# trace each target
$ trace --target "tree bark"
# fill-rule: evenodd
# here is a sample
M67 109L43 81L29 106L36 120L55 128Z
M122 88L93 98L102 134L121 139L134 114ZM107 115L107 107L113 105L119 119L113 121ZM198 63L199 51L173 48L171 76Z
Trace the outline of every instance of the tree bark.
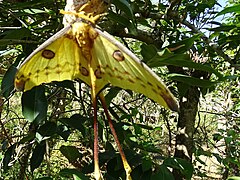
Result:
M193 136L194 132L195 118L198 110L198 106L200 94L198 87L189 87L187 94L186 92L186 97L182 97L179 104L180 104L180 110L177 127L178 128L178 132L176 137L175 152L174 157L184 159L190 162L192 161L192 156L194 147ZM173 173L173 174L176 180L180 180L185 179L184 175L178 170L174 168Z

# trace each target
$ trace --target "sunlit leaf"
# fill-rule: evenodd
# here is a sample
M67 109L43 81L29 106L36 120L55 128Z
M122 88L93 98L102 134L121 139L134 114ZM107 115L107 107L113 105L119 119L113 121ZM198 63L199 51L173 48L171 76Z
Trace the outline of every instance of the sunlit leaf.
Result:
M82 156L79 152L77 148L74 146L64 146L64 145L60 147L60 150L63 155L70 161L68 162L73 162L77 160L77 159L82 157Z
M213 86L217 83L219 82L213 82L209 80L201 79L185 75L177 74L172 74L168 76L173 80L187 84L191 86L204 87L209 87Z
M231 13L235 13L239 14L240 12L240 4L236 4L236 5L230 7L226 7L221 11L218 13L216 17L224 14Z

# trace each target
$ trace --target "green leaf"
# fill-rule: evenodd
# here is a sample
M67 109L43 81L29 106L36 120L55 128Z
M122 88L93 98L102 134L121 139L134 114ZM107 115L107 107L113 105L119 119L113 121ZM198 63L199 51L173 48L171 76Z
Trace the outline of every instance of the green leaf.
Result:
M228 177L228 179L226 180L240 180L240 177L238 176L231 176L233 177Z
M53 178L49 177L41 177L39 178L34 179L36 180L53 180Z
M66 127L68 126L63 125L59 125L57 128L57 133L66 141L67 141L69 136L71 133L71 131Z
M169 76L172 80L180 82L187 84L191 86L204 87L209 87L213 86L217 83L219 82L213 82L209 80L206 80L193 77L185 75L179 74L170 74Z
M187 52L193 45L196 40L201 39L199 38L203 35L199 34L197 34L193 36L182 40L183 41L179 41L168 46L166 47L172 52L176 54L179 54Z
M16 60L9 68L5 74L2 81L1 86L2 93L5 98L8 98L10 96L14 89L14 81L15 75L17 71L17 67L19 63L22 59L24 56L23 54L19 54ZM12 49L6 52L3 53L9 53L13 51L15 51L15 49Z
M105 95L105 100L108 107L109 107L110 104L113 98L115 98L120 91L122 89L117 87L113 87L110 89L109 90L106 96Z
M140 125L139 127L139 125L134 123L133 125L134 129L135 135L142 135L142 129Z
M149 170L145 171L143 171L143 167L140 163L140 165L134 166L134 168L131 174L132 179L135 180L135 179L138 180L138 179L141 180L150 180L150 178L152 175L152 169L150 168ZM127 178L123 178L121 179L125 179ZM118 179L120 179L119 177Z
M178 56L178 59L182 59L179 56L183 53L187 52L193 45L194 42L201 37L200 33L189 38L187 38L183 40L176 43L174 43L168 46L164 49L160 51L153 45L149 45L143 44L141 46L141 53L145 62L152 67L150 60L153 61L152 59L158 58L159 56L163 59L170 58L175 55L176 56ZM190 56L187 56L184 54L186 58ZM191 60L189 58L187 59Z
M162 165L161 165L158 172L156 174L152 175L151 180L174 180L174 177L170 170L166 167L168 166Z
M82 116L83 115L77 114L72 115L70 118L61 118L60 121L61 122L67 126L71 127L72 128L77 129L81 132L84 137L85 133L85 127L83 125L84 122L89 121L93 121L90 118Z
M77 159L82 157L82 156L79 152L77 148L74 146L64 146L64 145L60 147L60 150L63 155L70 161L68 162L73 162L77 160Z
M239 14L240 12L240 4L236 4L236 5L230 7L226 7L216 15L216 17L224 14L231 13L235 13Z
M183 67L193 68L194 69L204 71L211 73L213 73L218 77L221 79L223 78L223 75L216 70L210 66L206 64L195 63L195 62L184 60L178 60L174 58L169 59L161 60L162 61L158 62L166 65L173 65ZM176 58L178 57L176 56L175 56Z
M57 130L57 126L56 123L47 121L46 123L41 126L40 127L38 130L39 133L44 137L51 136L55 134Z
M141 47L141 53L144 59L148 66L153 67L166 66L170 65L183 67L192 68L198 70L205 71L210 73L214 73L220 79L224 78L223 77L223 75L216 70L210 66L206 64L196 63L192 61L191 60L188 54L175 54L170 51L167 49L165 49L161 51L157 51L157 50L153 45L149 45L143 44Z
M0 51L0 57L11 55L15 53L19 53L20 51L17 49L10 49L8 50ZM2 46L2 43L1 44ZM15 64L15 63L14 62L14 64Z
M185 83L179 82L178 82L177 86L179 94L180 97L184 97L188 91L188 90L190 86L190 85Z
M130 5L127 0L112 0L112 2L115 6L126 14L128 18L134 19L133 11L132 10Z
M166 65L166 66L168 65L172 65L177 66L190 68L198 70L205 71L210 73L214 73L218 78L219 76L219 79L222 79L223 77L223 75L216 70L210 66L206 64L202 64L193 62L192 61L177 59L180 58L181 58L181 54L180 56L178 55L173 55L175 56L168 59L164 59L159 61L158 64L159 65L163 65L161 66ZM182 58L183 57L184 57L183 55Z
M133 137L129 137L130 140L134 142L138 142L137 141L136 137L132 136Z
M213 140L217 142L221 140L221 138L222 140L224 136L222 136L222 135L218 133L215 133L211 136L213 136Z
M14 144L10 146L4 154L3 163L3 169L6 170L7 170L9 166L8 166L11 159L15 152L16 144Z
M33 14L46 13L46 11L44 10L39 9L35 9L31 8L33 9L24 9L23 12L25 12L25 13L33 15Z
M141 54L143 58L143 61L151 67L153 67L149 61L154 58L157 54L158 52L157 48L153 45L152 44L148 45L144 43L141 45Z
M42 143L36 145L35 149L33 151L30 161L30 168L32 172L37 168L39 167L43 160L46 149L46 145L45 141L40 142Z
M181 173L185 175L187 180L190 180L193 174L193 171L194 169L192 164L186 160L179 158L168 158L164 160L163 164L166 166L171 167L177 169L178 169L182 172Z
M28 37L31 36L31 33L29 29L25 28L20 28L22 29L10 30L6 31L0 35L2 35L5 36L1 39L23 39Z
M82 180L89 180L89 178L87 178L84 174L80 172L76 169L69 169L65 168L67 169L62 169L59 173L59 175L63 177L67 177L75 175L77 177Z
M137 31L136 28L135 23L134 23L128 18L117 14L111 11L109 11L108 15L109 19L113 20L114 21L121 25L122 25L122 29L126 27L128 28L130 34L137 35Z
M1 143L1 149L2 151L6 151L7 147L8 149L8 145L9 141L7 139L3 139ZM1 152L0 155L1 153L0 158L3 158L1 157L2 153Z
M12 67L11 65L5 74L2 81L1 86L1 90L4 97L7 98L10 96L14 89L14 81L15 75L17 71L17 69L15 65L12 65Z
M22 9L26 8L27 9L32 8L36 7L35 8L47 6L50 4L52 4L52 1L46 0L35 0L28 2L27 0L27 2L11 3L11 7L14 9Z
M233 29L238 27L235 25L221 25L221 26L213 28L209 28L208 30L211 31L220 32L221 31L228 32Z
M55 84L60 87L66 88L71 90L75 95L77 94L76 91L76 89L74 85L74 82L69 80L63 80L65 81L57 82L52 82Z
M39 87L35 87L29 91L23 93L22 98L22 111L24 116L29 122L33 122L37 124L41 123L42 121L46 119L47 115L47 105L48 107L47 99L45 95L45 91L43 86L37 86Z
M150 170L152 167L152 163L151 159L143 159L142 162L142 171L144 172Z
M30 142L30 141L34 140L35 137L35 133L29 133L19 141L20 144L24 144L26 142Z

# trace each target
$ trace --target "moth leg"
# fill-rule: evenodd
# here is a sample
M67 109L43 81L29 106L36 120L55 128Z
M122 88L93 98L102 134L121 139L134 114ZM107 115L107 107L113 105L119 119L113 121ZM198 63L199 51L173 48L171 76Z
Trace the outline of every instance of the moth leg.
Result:
M130 174L132 171L132 170L130 166L127 161L126 157L122 148L119 141L115 130L109 113L107 107L104 96L101 92L99 95L101 103L102 103L104 111L108 120L111 131L113 135L119 151L121 156L122 162L123 160L123 165L126 172L126 180L130 180L132 179Z

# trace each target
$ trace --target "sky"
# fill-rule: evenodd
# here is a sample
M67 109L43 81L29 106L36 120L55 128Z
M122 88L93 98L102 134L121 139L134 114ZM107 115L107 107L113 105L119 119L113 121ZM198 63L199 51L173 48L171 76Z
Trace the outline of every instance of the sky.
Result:
M220 5L221 4L222 7L225 7L226 5L226 0L220 0L218 1Z

